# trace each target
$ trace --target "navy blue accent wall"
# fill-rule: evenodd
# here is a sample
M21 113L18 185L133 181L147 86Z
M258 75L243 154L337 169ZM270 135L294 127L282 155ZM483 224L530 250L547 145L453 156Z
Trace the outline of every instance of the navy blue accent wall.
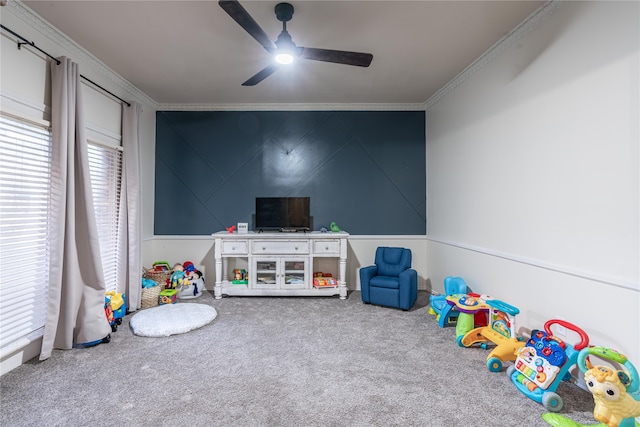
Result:
M256 197L309 196L311 201L312 229L317 230L334 220L343 230L358 235L422 235L426 233L426 194L425 115L423 111L363 112L349 111L172 112L160 110L157 114L156 153L155 235L206 235L245 221L252 228Z

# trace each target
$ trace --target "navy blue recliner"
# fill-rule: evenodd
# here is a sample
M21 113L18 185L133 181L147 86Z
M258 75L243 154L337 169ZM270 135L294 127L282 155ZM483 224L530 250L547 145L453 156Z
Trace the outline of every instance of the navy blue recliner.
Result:
M417 298L417 272L411 268L412 254L410 249L394 247L378 247L375 256L375 265L360 268L361 293L363 302L372 304L409 310L414 304Z

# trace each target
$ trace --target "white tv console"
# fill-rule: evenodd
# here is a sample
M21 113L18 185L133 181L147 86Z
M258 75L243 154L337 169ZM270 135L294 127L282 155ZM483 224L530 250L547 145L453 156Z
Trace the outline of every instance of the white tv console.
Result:
M214 293L216 299L221 299L223 294L234 296L324 296L339 295L341 300L347 297L347 289L345 279L346 269L348 232L250 232L241 234L222 231L213 234L215 241L214 250L216 279ZM314 260L332 258L337 259L339 268L337 280L338 288L313 288L313 276ZM246 284L234 284L230 279L228 267L230 257L246 259L248 279Z

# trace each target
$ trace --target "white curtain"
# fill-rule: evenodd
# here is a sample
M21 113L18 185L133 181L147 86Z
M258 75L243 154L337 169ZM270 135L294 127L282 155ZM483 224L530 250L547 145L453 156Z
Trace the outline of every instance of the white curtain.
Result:
M106 287L100 258L99 241L93 205L81 92L79 65L62 56L59 64L51 61L52 165L51 252L49 285L46 320L40 360L50 358L53 348L70 349L76 343L86 343L100 340L110 333L111 329L104 312L104 302Z
M141 281L142 265L141 261L142 223L140 177L139 118L141 111L140 104L133 102L130 106L123 105L122 118L123 172L122 178L121 201L119 216L119 231L118 290L126 294L129 311L135 311L141 307Z

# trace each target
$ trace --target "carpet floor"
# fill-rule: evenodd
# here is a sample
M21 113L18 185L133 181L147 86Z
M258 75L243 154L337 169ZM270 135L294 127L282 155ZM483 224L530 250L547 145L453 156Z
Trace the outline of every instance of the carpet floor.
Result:
M227 297L216 301L208 291L202 297L178 304L210 304L219 314L211 323L187 333L160 338L138 337L131 332L128 314L109 343L86 349L56 350L47 362L31 361L1 377L0 426L77 426L100 425L159 426L548 426L541 418L545 408L521 394L504 373L490 373L485 364L487 350L459 347L455 341L455 327L439 328L434 317L428 314L428 294L421 290L417 304L408 312L363 304L359 292L350 292L347 300L317 297ZM594 424L592 395L572 383L562 383L557 391L564 401L562 414L580 423Z

